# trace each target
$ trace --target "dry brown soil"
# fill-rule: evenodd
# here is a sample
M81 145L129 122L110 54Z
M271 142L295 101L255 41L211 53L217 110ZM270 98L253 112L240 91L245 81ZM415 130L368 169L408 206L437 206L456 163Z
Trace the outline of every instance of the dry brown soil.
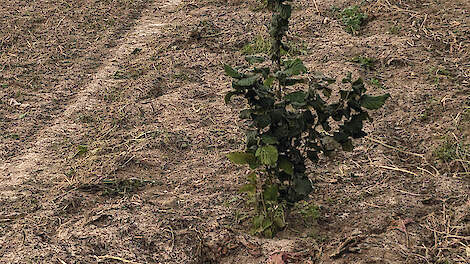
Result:
M220 0L60 0L0 0L0 263L387 263L470 263L470 4L469 0L380 0L376 1L316 0L296 0L289 41L298 44L299 55L310 69L340 79L350 72L365 79L372 94L390 93L392 97L383 108L373 114L375 122L367 126L368 137L357 142L354 153L340 154L332 160L326 159L311 167L311 178L315 186L310 203L319 205L320 217L315 221L304 221L296 211L289 217L289 226L274 239L261 239L247 234L249 212L238 189L245 181L246 169L229 164L224 154L243 147L243 136L237 116L243 104L224 105L223 96L230 88L230 80L222 73L222 63L243 64L242 47L259 36L265 37L270 15L257 0ZM358 3L370 18L359 35L353 36L345 32L334 8L342 9ZM356 56L376 58L375 69L365 69L350 60Z

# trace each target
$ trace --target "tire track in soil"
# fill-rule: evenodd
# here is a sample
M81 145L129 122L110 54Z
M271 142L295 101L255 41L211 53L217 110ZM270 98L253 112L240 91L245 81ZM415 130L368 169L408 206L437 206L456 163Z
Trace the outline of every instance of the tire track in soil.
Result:
M14 206L15 202L23 205L25 200L37 192L37 188L28 184L41 182L47 187L39 191L51 191L48 187L57 188L59 182L63 181L64 170L61 166L67 157L60 157L51 150L51 145L65 137L63 136L83 133L81 124L73 119L74 114L80 111L93 109L99 103L93 96L96 92L111 86L118 81L111 77L119 68L120 60L137 48L141 48L146 44L142 40L150 34L158 32L162 26L167 24L161 21L161 17L154 14L157 10L163 13L179 4L181 0L168 0L162 3L155 1L142 11L140 18L135 21L135 26L121 39L119 44L108 52L109 56L87 84L67 105L61 115L50 122L50 127L44 127L38 131L36 139L26 154L10 159L10 161L0 165L0 204L1 208L0 217L1 222L11 222L19 216L24 217L24 212L18 213ZM5 256L10 262L15 258L21 258L20 253L11 248L19 245L7 245L0 252L0 263ZM10 253L5 255L4 250Z
M50 164L56 164L61 162L44 159L49 153L48 146L60 139L59 135L80 132L81 125L70 121L74 114L82 110L88 110L92 109L97 105L97 101L92 95L97 91L103 87L110 86L118 81L112 78L112 74L119 70L119 59L132 52L134 49L143 47L144 43L138 41L147 35L154 33L166 24L153 18L150 8L142 13L150 13L145 15L137 22L135 27L126 35L117 48L110 50L109 54L113 54L103 65L93 77L90 83L70 101L74 101L65 108L62 115L58 117L52 122L50 127L43 128L38 134L36 141L28 152L20 157L15 157L11 162L0 165L0 171L2 186L0 193L0 198L14 195L14 191L7 191L5 187L18 186L25 182L32 173L37 172L41 172L41 174L52 173ZM159 8L164 9L178 4L180 0L171 0L159 5Z

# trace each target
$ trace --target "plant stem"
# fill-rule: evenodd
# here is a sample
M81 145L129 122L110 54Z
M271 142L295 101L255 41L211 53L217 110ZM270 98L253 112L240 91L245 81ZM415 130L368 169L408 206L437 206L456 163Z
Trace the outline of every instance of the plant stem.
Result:
M269 4L271 10L273 14L272 15L271 27L270 31L272 51L271 57L274 67L275 74L281 70L281 50L283 33L280 29L280 19L281 21L280 14L281 2L278 0L271 0ZM282 96L282 87L279 81L278 83L277 96L280 100Z

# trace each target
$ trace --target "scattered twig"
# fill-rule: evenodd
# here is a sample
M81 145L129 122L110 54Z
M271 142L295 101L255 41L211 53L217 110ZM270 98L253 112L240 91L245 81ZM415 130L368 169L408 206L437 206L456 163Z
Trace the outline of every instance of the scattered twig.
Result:
M436 169L437 175L432 174L429 170L419 167L416 168L427 173L434 177L436 177L440 174L439 173Z
M361 235L351 235L351 236L345 239L345 241L340 244L337 248L334 253L330 255L330 257L335 259L340 257L344 254L348 252L355 253L357 253L361 250L357 246L365 237Z
M125 167L131 160L135 158L135 155L132 156L125 162L121 165L121 167Z
M425 159L424 155L422 154L415 153L399 149L400 148L394 147L376 139L366 136L365 138L373 142L380 144L385 147L401 152L407 154L419 157L423 159Z
M378 167L391 170L398 171L410 174L415 176L418 177L419 175L413 172L403 169L396 167L392 167L382 165L378 166Z
M376 208L383 209L381 208L385 208L385 206L381 206L365 202L363 202L363 204Z
M353 248L361 241L356 238L348 238L345 242L341 243L340 246L336 249L334 253L329 256L334 259L341 257L344 254L348 252L357 252L361 250L357 248Z
M317 2L316 0L313 0L313 2L315 6L315 8L319 15L321 15L321 13L318 7Z
M408 192L403 190L401 190L394 188L395 190L404 194L406 194L414 196L421 196L421 194L417 194Z
M109 255L106 255L102 256L94 256L98 262L103 262L103 261L111 259L112 260L116 260L120 261L124 263L137 264L141 264L136 262L124 259L119 257Z

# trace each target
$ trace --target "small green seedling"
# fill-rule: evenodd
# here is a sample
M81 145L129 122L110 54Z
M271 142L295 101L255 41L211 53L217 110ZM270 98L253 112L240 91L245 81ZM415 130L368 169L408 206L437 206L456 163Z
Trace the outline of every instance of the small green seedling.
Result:
M358 64L363 68L367 69L368 70L373 70L375 69L376 59L367 57L360 56L356 56L351 59L351 61Z
M76 155L75 153L74 158L79 156L83 155L88 152L88 146L84 145L79 145L77 148Z
M366 14L362 13L358 5L354 6L348 7L343 10L340 15L341 20L347 32L353 35L357 35L360 32L361 28L367 21L368 16Z

